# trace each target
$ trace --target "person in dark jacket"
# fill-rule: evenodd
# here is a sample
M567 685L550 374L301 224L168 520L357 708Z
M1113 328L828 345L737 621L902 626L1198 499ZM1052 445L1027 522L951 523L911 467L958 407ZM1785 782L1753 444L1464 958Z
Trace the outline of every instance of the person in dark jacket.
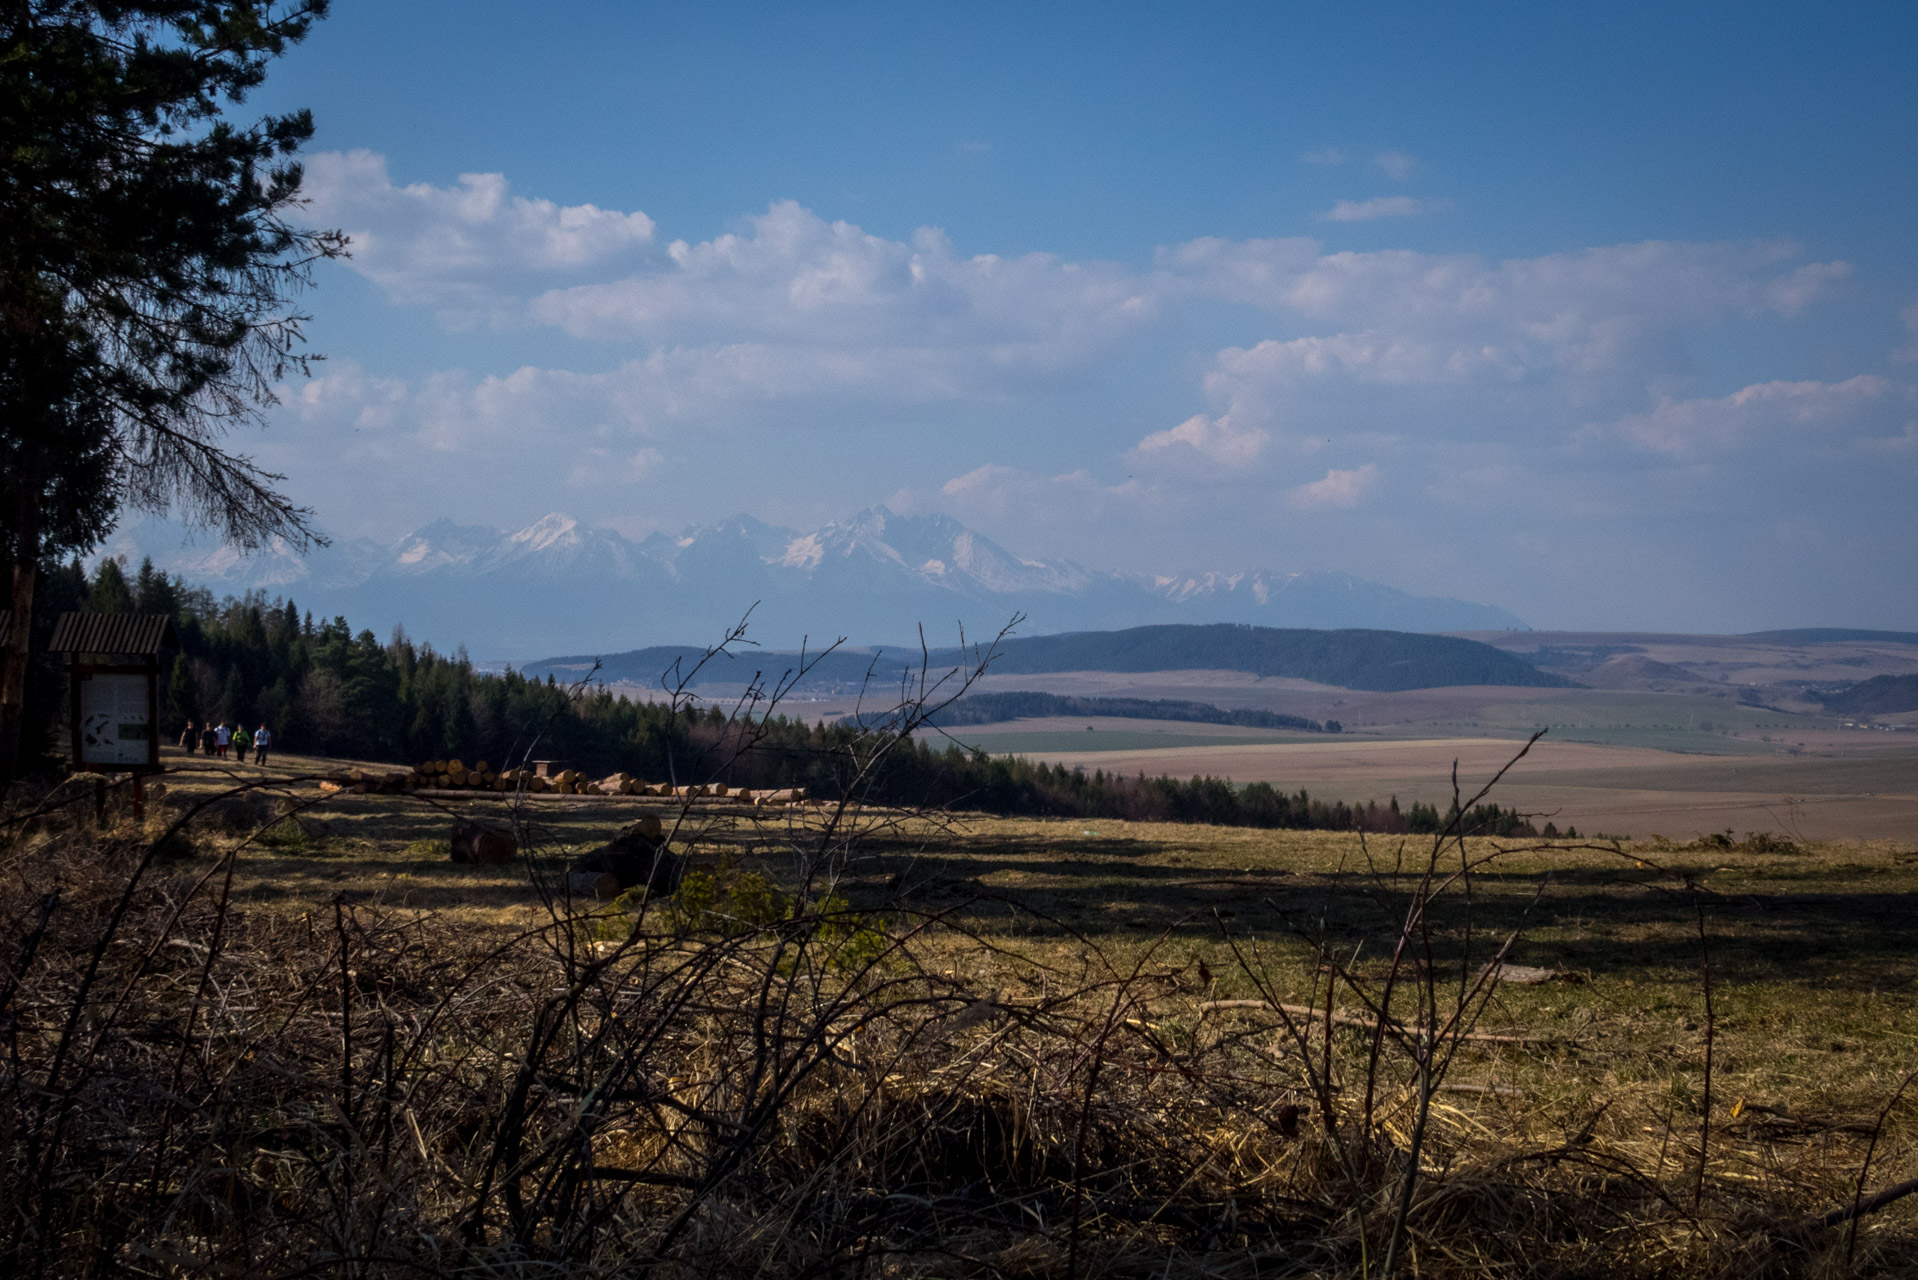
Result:
M177 744L190 756L196 752L199 740L199 735L193 723L188 720Z
M200 742L203 753L210 757L215 754L216 744L216 733L214 725L210 721L203 724L200 737Z

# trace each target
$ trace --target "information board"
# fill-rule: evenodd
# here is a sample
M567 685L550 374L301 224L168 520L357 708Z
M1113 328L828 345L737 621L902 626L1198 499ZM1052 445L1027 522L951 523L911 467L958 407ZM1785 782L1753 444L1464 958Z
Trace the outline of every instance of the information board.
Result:
M148 674L96 673L79 674L79 760L82 765L144 765L150 762L153 731L150 714Z

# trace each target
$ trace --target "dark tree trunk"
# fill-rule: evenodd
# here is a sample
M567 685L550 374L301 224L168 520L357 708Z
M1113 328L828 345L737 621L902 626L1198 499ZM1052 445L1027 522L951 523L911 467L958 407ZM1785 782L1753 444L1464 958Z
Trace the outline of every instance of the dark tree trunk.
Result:
M18 778L27 680L29 674L36 579L41 550L41 511L34 497L42 488L36 466L29 463L19 490L27 499L19 503L14 519L13 542L14 559L10 598L11 620L4 651L0 653L0 785L9 785Z

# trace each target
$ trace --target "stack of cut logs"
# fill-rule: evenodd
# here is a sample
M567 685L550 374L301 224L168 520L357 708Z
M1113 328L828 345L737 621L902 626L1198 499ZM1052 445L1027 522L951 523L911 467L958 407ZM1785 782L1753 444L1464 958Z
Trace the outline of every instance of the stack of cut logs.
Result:
M462 760L456 758L427 761L409 771L352 770L321 782L322 789L331 792L394 792L421 789L463 789L515 793L652 797L723 800L753 806L808 804L805 788L758 789L731 787L723 783L685 786L647 782L623 771L596 780L569 768L545 775L529 769L494 769L483 759L469 768Z

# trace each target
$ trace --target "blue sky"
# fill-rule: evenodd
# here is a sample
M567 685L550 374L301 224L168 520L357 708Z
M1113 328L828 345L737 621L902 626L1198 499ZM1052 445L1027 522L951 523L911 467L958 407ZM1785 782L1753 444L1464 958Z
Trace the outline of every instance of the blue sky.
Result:
M307 304L321 376L292 388L254 448L337 533L391 538L440 516L513 528L556 509L636 535L747 511L777 523L812 525L874 503L951 514L1022 554L1134 569L1329 569L1505 606L1541 626L1723 630L1815 624L1918 628L1918 76L1918 11L1907 5L914 5L376 4L343 0L250 105L314 109L308 218L355 234L355 260L326 268Z

